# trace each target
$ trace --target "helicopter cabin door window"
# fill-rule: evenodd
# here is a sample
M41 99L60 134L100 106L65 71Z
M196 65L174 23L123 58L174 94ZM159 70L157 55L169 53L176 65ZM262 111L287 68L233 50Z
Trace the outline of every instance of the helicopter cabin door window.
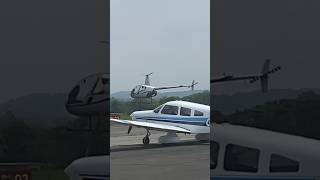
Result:
M230 144L229 143L226 147L224 163L224 169L230 171L250 172L254 173L258 171L259 157L260 152L259 150L247 147Z
M173 115L178 115L178 111L179 107L178 106L166 105L165 105L161 112L162 114Z
M194 116L203 116L204 115L203 112L195 110L194 112Z
M180 111L180 115L183 116L191 116L191 109L189 108L181 107Z
M273 173L280 172L298 172L299 170L299 162L296 161L283 156L278 155L276 154L272 154L271 157L270 162L270 166L269 168L270 172L275 172Z

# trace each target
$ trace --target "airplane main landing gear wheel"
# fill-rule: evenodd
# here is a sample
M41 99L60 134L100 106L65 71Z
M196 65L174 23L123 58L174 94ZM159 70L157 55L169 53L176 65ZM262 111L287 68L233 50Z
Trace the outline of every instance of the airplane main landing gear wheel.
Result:
M143 143L144 145L148 145L150 142L150 140L148 136L145 136L143 139Z
M147 128L147 133L145 137L143 139L143 143L144 145L148 145L150 142L150 138L149 140L150 133L148 129Z

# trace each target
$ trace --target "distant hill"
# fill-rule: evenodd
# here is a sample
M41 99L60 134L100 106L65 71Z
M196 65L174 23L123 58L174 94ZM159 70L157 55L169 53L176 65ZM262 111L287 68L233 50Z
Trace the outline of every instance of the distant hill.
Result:
M213 118L216 123L223 123L227 122L232 124L249 126L254 127L280 132L313 138L320 139L320 134L319 130L320 124L320 114L319 110L320 106L320 94L313 91L304 91L294 98L287 99L283 99L275 101L262 104L245 110L239 111L226 115L222 113L218 112L213 113Z
M188 96L194 94L203 92L203 90L196 90L192 91L188 90L190 91L184 91L166 92L158 92L158 95L153 99L159 99L165 97L171 97L173 96L182 98L183 97ZM121 101L125 101L132 100L132 99L130 95L131 92L129 91L119 91L121 92L116 92L111 94L111 97Z
M217 111L219 111L223 113L232 113L238 110L243 110L245 109L255 107L253 106L264 104L264 103L281 99L290 99L295 98L300 94L303 92L311 90L315 92L316 93L320 93L320 90L316 89L303 89L299 90L281 89L277 89L275 90L271 90L267 93L263 93L260 91L246 92L242 93L238 93L231 95L218 95L214 96L213 103L213 109Z
M64 105L66 100L66 94L55 94L39 93L37 94L33 94L25 96L10 100L0 104L0 115L5 113L9 111L13 113L17 118L27 118L25 119L34 118L40 119L47 118L53 119L56 118L61 118L70 117L69 113L65 109Z
M21 118L28 119L39 120L43 121L51 119L63 119L73 117L66 111L64 106L66 99L66 94L61 93L59 94L39 93L25 96L10 100L0 104L0 116L4 115L5 113L9 111L14 114L15 117L19 119ZM214 110L220 111L224 113L230 113L235 111L253 107L264 103L270 101L281 99L291 99L296 97L302 92L307 90L293 90L283 89L281 90L271 90L265 94L258 91L239 93L231 95L218 95L214 97ZM158 98L166 96L167 97L177 96L180 97L187 97L193 94L195 96L203 91L198 90L196 91L168 92L159 94ZM118 99L117 93L112 95L114 98ZM312 90L315 92L320 94L320 90ZM195 98L197 99L201 98L200 96ZM196 97L191 96L190 98L194 98Z

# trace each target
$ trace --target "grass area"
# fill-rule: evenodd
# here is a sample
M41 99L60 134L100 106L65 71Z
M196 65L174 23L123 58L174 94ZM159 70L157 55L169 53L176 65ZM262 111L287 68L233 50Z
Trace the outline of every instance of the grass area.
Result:
M120 119L129 120L131 120L131 118L129 114L126 114L124 113L120 115Z
M32 175L32 180L45 180L43 179L50 180L69 180L68 176L62 171L64 170L39 170L41 171L33 172Z

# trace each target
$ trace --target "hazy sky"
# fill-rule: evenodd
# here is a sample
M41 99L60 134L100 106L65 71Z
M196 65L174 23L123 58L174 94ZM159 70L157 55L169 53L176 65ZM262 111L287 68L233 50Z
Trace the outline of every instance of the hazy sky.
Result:
M135 85L140 84L144 82L144 73L155 72L151 77L151 84L156 86L171 85L190 84L193 79L199 82L197 89L209 89L210 69L210 11L209 0L133 0L111 0L111 92L131 90Z
M320 74L320 23L318 23L320 18L320 1L316 0L240 0L216 0L212 11L214 16L213 23L213 40L214 44L212 51L213 54L212 59L211 75L214 76L222 75L224 72L228 74L247 74L260 72L263 61L267 58L271 59L273 65L282 65L282 70L270 77L270 88L292 88L296 89L305 88L320 88L319 80ZM250 84L241 81L237 83L227 83L214 85L212 90L217 93L236 92L256 89L260 89L260 83Z
M30 0L6 0L0 2L0 20L1 24L0 33L0 102L9 99L14 98L33 93L48 93L67 92L82 78L92 73L105 72L109 69L107 66L107 55L106 46L98 42L106 39L109 32L106 9L108 9L105 0Z

